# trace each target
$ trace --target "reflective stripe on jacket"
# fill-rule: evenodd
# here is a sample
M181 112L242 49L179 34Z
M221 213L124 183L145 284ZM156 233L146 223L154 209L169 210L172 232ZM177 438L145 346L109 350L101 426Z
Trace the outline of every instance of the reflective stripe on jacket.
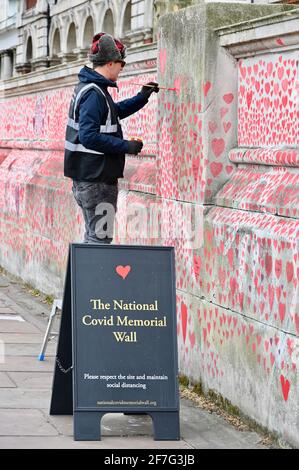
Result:
M114 183L118 178L123 177L123 173L125 161L125 155L128 149L128 142L124 140L119 118L127 117L142 108L148 101L140 93L132 98L115 104L107 89L109 85L116 87L116 83L112 82L88 67L84 67L79 74L80 81L75 89L70 105L66 131L64 169L64 175L78 181L88 181L92 182L101 181L108 183Z

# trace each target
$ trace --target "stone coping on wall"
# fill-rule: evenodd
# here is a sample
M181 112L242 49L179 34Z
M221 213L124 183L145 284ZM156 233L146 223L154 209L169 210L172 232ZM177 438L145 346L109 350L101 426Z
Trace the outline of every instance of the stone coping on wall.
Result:
M282 147L280 148L236 148L232 149L229 153L229 160L237 164L244 163L267 165L276 166L282 166L299 167L299 149Z
M299 13L299 8L296 6L289 5L284 7L285 11L274 12L274 13L260 17L254 18L239 22L228 25L222 26L218 28L214 28L214 31L218 33L221 36L236 32L243 31L249 29L254 29L258 27L263 25L270 26L298 17Z
M231 54L237 58L261 54L267 52L278 52L298 48L299 38L298 22L299 18L299 8L291 6L289 11L278 13L260 18L250 20L232 25L213 30L220 36L220 45L228 49Z
M299 219L298 199L299 195L299 175L295 168L286 167L240 164L230 180L221 189L214 198L215 203L219 206L226 207L253 212L259 212L271 214L283 217L287 219Z

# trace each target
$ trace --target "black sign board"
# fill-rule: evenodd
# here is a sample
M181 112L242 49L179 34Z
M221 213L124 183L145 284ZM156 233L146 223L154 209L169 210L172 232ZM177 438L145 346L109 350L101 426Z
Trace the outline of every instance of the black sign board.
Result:
M176 326L176 311L174 249L170 247L71 244L65 287L61 325L52 394L51 414L74 414L74 440L100 440L100 419L106 413L116 412L135 413L148 413L153 419L155 440L179 440L179 401ZM73 366L72 375L68 370L71 362Z

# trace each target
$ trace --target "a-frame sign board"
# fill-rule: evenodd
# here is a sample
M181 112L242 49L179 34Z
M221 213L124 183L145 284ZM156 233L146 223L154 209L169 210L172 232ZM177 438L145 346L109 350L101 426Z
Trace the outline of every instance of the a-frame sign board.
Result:
M106 412L148 413L152 417L155 440L180 440L176 312L175 275L174 248L170 247L71 244L64 291L61 322L53 384L50 414L74 414L74 440L100 440L100 419Z

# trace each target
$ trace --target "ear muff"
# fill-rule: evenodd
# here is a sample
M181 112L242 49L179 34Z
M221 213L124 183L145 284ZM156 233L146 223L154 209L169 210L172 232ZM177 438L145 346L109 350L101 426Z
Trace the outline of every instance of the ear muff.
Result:
M90 53L92 54L96 54L99 50L99 44L101 37L106 33L99 33L95 35L92 40L92 44L90 49Z
M114 39L116 45L121 55L122 60L123 59L125 58L126 46L119 41L120 40Z

